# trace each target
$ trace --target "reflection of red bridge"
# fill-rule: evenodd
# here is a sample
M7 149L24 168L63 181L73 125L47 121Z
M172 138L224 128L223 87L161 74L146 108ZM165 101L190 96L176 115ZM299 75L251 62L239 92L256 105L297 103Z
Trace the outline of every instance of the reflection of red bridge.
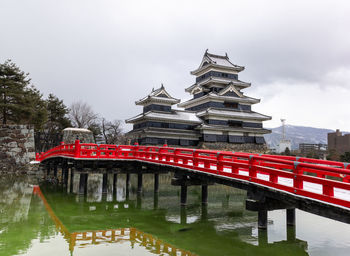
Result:
M47 211L54 222L57 228L61 233L69 244L69 248L70 252L73 252L75 247L83 248L92 245L116 243L130 242L133 247L135 243L145 248L149 251L156 254L178 255L185 256L195 256L195 255L187 251L175 247L154 237L135 228L125 228L106 230L87 231L79 232L70 232L55 214L38 186L34 186L34 194L38 195L42 200Z
M171 166L183 171L198 174L205 174L216 180L221 179L244 183L246 185L282 192L287 195L291 195L298 199L306 199L342 208L346 211L350 210L350 184L349 180L350 170L350 165L345 163L330 161L287 156L265 155L206 150L148 146L141 146L82 144L78 141L74 144L62 144L44 153L36 155L39 162L47 162L53 159L67 158L76 161L128 161L136 161L161 166Z

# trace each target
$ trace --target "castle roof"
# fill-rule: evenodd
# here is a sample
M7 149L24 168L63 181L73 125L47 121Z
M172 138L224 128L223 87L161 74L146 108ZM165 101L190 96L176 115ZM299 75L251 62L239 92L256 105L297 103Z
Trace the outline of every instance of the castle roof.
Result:
M218 55L209 53L207 49L202 59L202 61L199 67L195 70L190 73L194 75L196 74L202 70L210 66L214 67L223 68L229 69L232 70L239 72L244 70L244 68L245 67L234 64L230 61L228 56L227 54L223 55Z
M165 88L162 83L161 88L155 89L157 90L152 89L151 93L149 94L145 97L135 102L136 105L145 105L148 103L159 103L170 104L172 105L180 102L180 99L173 98L165 89Z
M125 121L127 123L134 123L143 120L155 120L170 121L174 121L178 123L188 123L199 124L203 121L197 117L195 113L187 111L179 110L175 110L169 113L150 111L138 115Z
M208 109L198 112L197 115L199 117L211 115L214 116L220 116L230 118L239 118L243 119L260 120L262 121L271 120L271 117L266 115L251 111L236 111L228 110L213 108L208 108Z
M199 85L200 86L204 86L207 84L212 83L225 85L231 83L235 85L240 88L247 88L251 86L251 83L244 82L239 80L235 80L228 78L209 77L197 83L196 83L185 89L185 91L191 93L192 89Z
M178 107L185 108L186 108L192 105L198 105L211 100L222 101L235 102L239 102L249 104L255 104L261 102L259 101L261 100L250 97L245 96L241 94L237 96L239 97L232 96L218 95L218 94L214 92L210 92L210 93L198 98L191 99L187 101L178 104Z

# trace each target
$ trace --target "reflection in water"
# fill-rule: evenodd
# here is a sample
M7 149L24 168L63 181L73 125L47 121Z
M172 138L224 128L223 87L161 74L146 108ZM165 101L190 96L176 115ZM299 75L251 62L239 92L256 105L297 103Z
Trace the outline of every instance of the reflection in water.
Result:
M270 213L268 232L257 230L257 214L245 210L245 192L222 186L209 186L208 204L201 204L201 187L192 187L188 189L188 206L180 207L179 187L170 186L171 175L159 175L159 193L154 193L154 175L144 175L142 193L137 193L137 176L131 174L127 190L126 174L120 174L116 177L109 173L104 187L102 172L87 177L86 195L79 193L80 175L73 175L72 193L52 185L43 185L32 194L33 187L26 181L13 180L0 183L1 209L3 213L0 218L0 255L37 255L39 244L54 256L63 254L55 251L59 248L66 248L67 255L89 255L119 253L126 255L198 255L202 256L217 255L309 255L317 255L322 252L326 255L346 255L350 246L346 238L350 233L349 225L339 223L319 217L314 217L318 224L305 230L304 219L308 219L311 215L297 210L297 227L286 227L284 210ZM318 235L317 227L327 222L334 226L343 228L341 236L327 237L327 231ZM52 238L63 237L65 245L60 242L51 242ZM338 243L319 243L326 238ZM308 237L307 242L303 241L301 237ZM309 233L314 235L308 238Z

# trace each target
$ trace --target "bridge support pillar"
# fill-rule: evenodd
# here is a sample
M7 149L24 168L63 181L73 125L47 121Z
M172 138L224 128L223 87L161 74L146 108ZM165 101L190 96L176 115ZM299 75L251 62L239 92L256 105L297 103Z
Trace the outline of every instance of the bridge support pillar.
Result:
M137 192L140 193L142 192L142 186L143 180L143 176L140 172L138 175L138 177Z
M141 193L137 193L137 197L136 206L137 209L141 209L142 205L142 197L141 199L142 194Z
M65 168L64 173L63 185L66 187L68 186L68 182L69 170L68 168Z
M108 175L107 173L103 173L102 188L102 193L105 194L107 193L108 179Z
M126 175L126 200L130 199L129 198L129 191L130 179L130 175L128 172Z
M74 178L74 169L72 168L70 168L70 185L69 183L70 187L69 189L71 193L73 193Z
M118 178L117 173L114 173L113 176L113 189L112 187L113 195L113 202L115 198L116 200L117 192L117 180Z
M180 194L181 198L181 205L186 205L187 201L187 186L185 185L181 185L181 196Z
M267 210L266 210L263 209L258 211L258 228L261 229L267 229L267 226L268 214Z
M154 209L158 209L159 194L158 193L154 193Z
M67 171L67 193L71 193L71 189L72 177L72 169L70 166Z
M159 191L159 175L160 174L156 173L154 175L154 193L158 193Z
M51 165L51 164L50 162L47 166L46 173L46 177L44 178L48 179L50 175Z
M207 204L208 202L208 186L206 185L202 185L202 204Z
M82 173L80 174L79 187L79 194L81 194L85 195L87 192L87 186L88 174L86 173Z
M57 164L54 164L54 170L53 174L55 179L57 178Z
M291 208L293 209L286 209L286 218L287 226L295 226L295 208Z

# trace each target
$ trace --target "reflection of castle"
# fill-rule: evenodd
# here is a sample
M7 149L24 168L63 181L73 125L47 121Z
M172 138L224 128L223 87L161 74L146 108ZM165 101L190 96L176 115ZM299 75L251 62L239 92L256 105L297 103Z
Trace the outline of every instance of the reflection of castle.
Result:
M228 255L233 250L251 255L278 253L282 254L285 249L300 253L297 255L305 255L305 243L295 238L295 229L291 236L287 236L287 241L267 243L267 233L260 234L256 237L252 236L256 227L256 215L251 212L245 212L244 207L245 194L239 190L227 191L227 187L216 186L212 193L212 201L206 206L192 207L188 209L181 207L180 215L176 204L168 205L169 201L176 202L179 198L175 198L176 190L170 189L168 185L160 189L164 201L165 199L166 210L158 206L158 193L152 195L148 189L152 187L145 178L145 197L135 192L129 195L131 199L118 200L108 201L108 196L100 197L96 196L92 198L101 198L101 200L90 203L86 201L87 195L82 196L52 193L49 188L44 189L47 200L37 187L35 191L42 199L49 214L67 241L71 252L92 246L106 244L125 244L145 248L150 252L161 255L194 255L193 253L203 256L212 255L218 249L212 245L221 244L220 253ZM93 187L91 193L103 193L100 187L94 182L89 184ZM228 216L235 216L233 223L228 222ZM125 179L118 176L118 181L125 185ZM225 216L222 221L213 220L219 216ZM224 235L220 234L221 227L225 227ZM231 224L235 227L230 230L226 230ZM202 234L199 242L198 238L198 234ZM229 203L229 195L233 196ZM149 208L149 204L153 204L153 208ZM178 248L186 248L189 252ZM198 248L198 243L203 245ZM115 228L111 227L111 222Z
M126 228L102 230L75 232L70 232L55 214L53 210L49 204L38 186L34 187L34 193L38 195L42 200L47 211L57 227L69 244L69 249L72 256L75 247L83 248L92 245L115 243L121 243L130 241L132 248L136 243L151 252L160 255L174 255L189 256L196 255L178 248L172 245L154 237L135 228Z
M172 97L165 89L163 85L158 89L153 91L147 96L139 100L135 104L143 106L143 113L125 121L134 125L132 130L127 135L140 144L163 144L187 146L195 146L201 143L211 143L219 142L237 144L242 144L246 143L255 144L264 144L265 142L263 135L272 131L263 128L263 121L270 120L271 117L252 111L252 105L259 103L260 99L249 97L243 94L242 90L251 86L251 84L238 80L238 73L244 70L244 67L233 64L229 59L227 55L222 56L209 53L206 51L198 68L190 73L196 76L195 83L185 90L194 97L190 100L180 103L180 100ZM171 109L176 104L186 110Z

